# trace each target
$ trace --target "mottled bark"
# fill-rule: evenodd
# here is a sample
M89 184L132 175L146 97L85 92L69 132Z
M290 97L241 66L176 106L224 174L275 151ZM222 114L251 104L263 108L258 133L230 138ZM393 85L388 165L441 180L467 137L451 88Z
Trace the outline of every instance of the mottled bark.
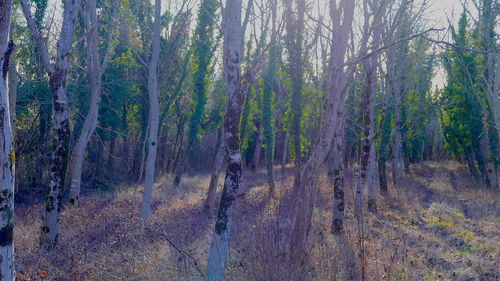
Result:
M149 66L148 84L149 102L149 126L147 144L147 154L145 166L145 171L144 192L141 205L141 216L143 220L147 220L151 214L152 194L154 181L157 150L157 144L159 125L159 111L158 88L158 65L160 53L161 20L161 0L155 0L155 16L154 20L152 50L151 60Z
M227 0L225 10L223 15L224 29L224 68L225 82L227 94L227 107L224 119L224 145L226 160L226 175L210 249L207 270L206 281L217 281L224 280L224 269L226 261L229 241L231 234L235 205L235 201L238 191L242 172L240 147L239 130L240 117L244 98L241 91L240 79L241 65L241 40L243 39L241 21L241 11L242 5L241 0Z
M67 73L69 69L75 23L80 5L80 0L69 1L65 3L64 8L62 26L59 38L57 44L57 53L54 65L50 63L47 49L43 38L31 15L30 7L27 0L21 0L22 9L31 32L37 44L38 50L49 76L49 85L53 101L53 131L51 162L51 169L49 179L49 189L46 197L41 229L40 242L41 247L51 247L56 244L59 233L59 218L62 205L62 198L65 184L70 136L68 101L66 86Z
M9 44L9 33L11 25L11 20L13 0L0 0L0 158L2 162L0 166L0 281L15 281L14 260L14 246L13 242L14 222L14 201L15 167L15 152L14 148L9 105L9 95L7 87L7 74L9 70L9 59L14 47L12 40Z
M7 84L9 100L9 106L11 125L13 139L15 139L16 133L16 114L17 92L18 76L17 72L16 51L17 47L13 43L13 48L10 57L9 61L8 80ZM13 30L11 30L10 36L10 40L13 40Z
M333 196L332 223L331 230L333 234L342 234L344 230L345 208L344 183L344 131L344 121L335 133L334 139L332 143L332 148L330 154L328 169L328 175L334 191ZM344 119L343 113L340 114L339 119ZM342 110L343 112L343 105Z

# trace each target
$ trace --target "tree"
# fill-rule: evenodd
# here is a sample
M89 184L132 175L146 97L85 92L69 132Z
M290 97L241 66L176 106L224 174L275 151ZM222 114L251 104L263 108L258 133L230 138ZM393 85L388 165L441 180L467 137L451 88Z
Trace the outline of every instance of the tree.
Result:
M57 241L59 230L59 218L62 205L62 199L65 182L68 156L68 149L70 137L69 116L67 101L66 82L69 65L76 19L80 5L80 0L69 1L65 3L64 8L62 26L61 32L57 44L57 53L54 65L50 61L48 51L44 40L31 14L30 7L27 0L22 0L21 3L23 12L32 35L36 41L37 49L49 77L50 90L52 94L54 115L53 122L54 135L52 140L53 146L51 157L51 171L49 181L49 188L45 203L44 212L41 230L40 243L42 247L53 247Z
M223 16L224 44L224 64L225 86L227 93L227 107L224 119L224 146L226 158L226 175L214 231L209 254L206 281L224 280L224 269L227 255L228 245L231 234L235 201L240 183L242 169L241 164L241 158L239 132L240 117L244 98L242 90L245 87L240 78L241 66L241 42L243 38L241 20L241 0L227 0Z
M147 148L148 148L145 169L145 173L144 192L141 207L141 215L144 220L148 219L151 213L152 194L155 175L155 166L157 151L159 120L158 80L158 65L160 54L161 22L161 0L155 0L155 8L153 28L153 36L151 60L149 64L148 75L149 110Z
M88 33L87 38L87 55L88 61L87 72L90 82L90 92L89 109L84 124L77 141L73 149L70 168L70 178L69 203L77 208L79 202L80 190L84 156L84 153L89 141L95 130L97 125L102 79L102 77L107 66L113 47L112 42L113 38L114 20L118 11L119 5L119 0L114 0L112 12L109 20L109 24L107 28L108 34L106 38L105 47L106 52L102 61L100 60L98 39L99 23L97 15L97 11L96 0L86 0L87 11L82 15L85 26Z
M301 125L302 114L303 74L304 62L303 55L304 33L306 7L305 0L296 0L294 1L285 1L286 34L285 39L288 56L288 60L287 71L291 81L291 99L289 111L291 116L290 121L290 133L292 137L293 148L295 155L295 162L300 170L302 163ZM295 2L296 14L294 12L293 5Z
M294 211L294 218L293 227L290 244L290 257L296 262L302 260L305 247L310 228L313 208L312 203L313 188L316 181L318 172L324 163L328 154L337 126L341 126L342 121L338 118L341 113L347 87L348 78L352 72L352 67L344 69L345 58L352 26L355 5L354 1L330 1L330 16L332 20L332 31L334 37L331 42L331 55L328 73L329 89L328 99L325 105L325 112L322 120L323 124L317 144L303 168L296 182L297 198L297 205Z
M219 5L216 0L202 0L198 13L197 25L195 30L192 49L193 71L192 75L193 83L193 89L194 93L192 102L193 104L193 111L190 117L188 136L188 143L187 152L193 166L199 162L196 156L198 143L205 115L205 109L207 101L207 92L210 70L211 61L215 50L215 44L213 36L217 20L216 12Z
M0 169L0 280L5 281L11 281L15 280L14 264L14 247L13 243L14 221L14 191L15 169L15 156L10 115L9 100L9 93L7 87L7 74L9 70L9 60L14 47L13 41L9 41L9 34L11 27L11 20L13 0L1 0L0 5L0 105L0 158L2 162Z
M273 117L274 113L272 108L274 104L273 101L273 93L275 82L277 63L278 50L277 39L276 14L277 4L277 0L273 0L271 5L272 17L272 25L271 40L269 48L268 63L268 67L265 79L263 93L263 105L262 118L264 134L264 142L266 146L266 166L268 175L267 176L271 195L275 197L275 187L273 171L274 155L274 138Z

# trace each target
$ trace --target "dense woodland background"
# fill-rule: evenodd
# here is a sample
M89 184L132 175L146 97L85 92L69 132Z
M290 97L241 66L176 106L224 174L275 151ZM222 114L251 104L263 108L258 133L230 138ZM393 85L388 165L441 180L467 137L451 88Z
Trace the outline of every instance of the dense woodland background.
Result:
M500 111L499 2L492 0L464 0L460 10L437 22L432 16L433 2L425 0L226 0L137 1L133 0L0 0L0 95L0 161L0 280L43 280L374 280L499 280L499 268Z

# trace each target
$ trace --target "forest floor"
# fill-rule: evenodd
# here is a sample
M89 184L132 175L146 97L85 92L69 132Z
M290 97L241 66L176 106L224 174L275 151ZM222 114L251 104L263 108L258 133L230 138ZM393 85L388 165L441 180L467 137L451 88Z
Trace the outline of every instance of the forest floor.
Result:
M378 199L378 213L367 213L364 229L364 239L360 239L353 213L353 188L355 181L353 170L349 169L346 174L346 232L342 239L330 234L332 188L325 177L320 177L315 198L315 207L307 261L302 268L289 268L284 260L283 233L281 228L279 200L270 199L264 173L244 172L242 193L238 198L226 272L228 280L360 280L362 270L367 280L500 280L500 192L486 189L474 183L465 167L453 162L430 163L415 164L398 189L391 186L389 196ZM58 245L52 251L38 250L37 240L40 224L41 205L27 206L16 206L15 244L16 250L15 263L19 280L201 280L207 261L216 209L209 214L202 208L210 175L184 177L180 186L174 189L169 178L162 179L155 189L154 212L146 226L142 225L139 215L141 193L138 187L124 186L112 194L96 194L84 196L78 209L64 209L61 218L61 232ZM293 180L291 167L276 168L276 184L282 199L287 197ZM360 245L364 245L365 254L362 258L359 254Z

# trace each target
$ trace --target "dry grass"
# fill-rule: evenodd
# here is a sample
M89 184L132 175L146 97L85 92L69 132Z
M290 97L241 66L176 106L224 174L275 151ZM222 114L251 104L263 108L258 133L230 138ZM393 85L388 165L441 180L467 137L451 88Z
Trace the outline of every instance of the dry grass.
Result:
M345 237L337 237L329 234L332 191L325 178L321 177L318 183L307 261L300 267L291 267L286 258L287 241L289 230L287 206L291 205L289 191L293 181L291 168L276 170L276 181L281 200L274 200L269 197L264 175L245 173L242 193L238 199L234 226L227 267L227 280L358 280L363 267L368 280L499 280L500 230L499 192L476 187L464 167L452 162L442 163L423 163L412 168L412 175L406 177L401 187L391 189L389 196L378 200L379 211L375 214L367 214L364 243L366 251L364 263L360 262L358 233L353 213L353 187L356 179L350 169L346 175L347 216ZM135 188L122 188L113 195L96 195L85 197L79 209L64 209L61 219L61 233L58 246L50 252L37 250L40 206L17 207L15 237L17 271L24 278L46 275L44 280L202 280L209 248L215 213L205 214L202 205L209 180L208 174L184 179L177 189L170 187L171 179L165 177L155 190L154 214L144 227L138 215L141 192Z

